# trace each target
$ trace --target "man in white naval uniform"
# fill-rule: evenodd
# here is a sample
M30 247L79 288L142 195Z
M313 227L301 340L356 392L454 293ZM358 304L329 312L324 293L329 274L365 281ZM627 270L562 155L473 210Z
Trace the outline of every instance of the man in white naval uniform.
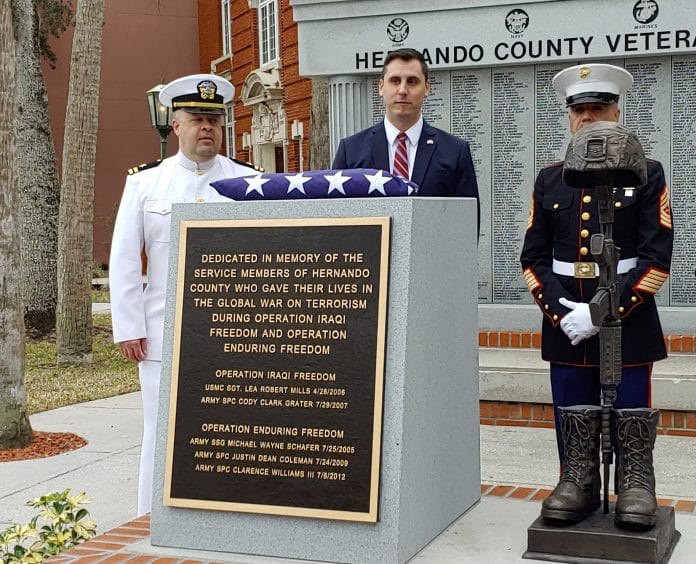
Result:
M126 358L138 362L143 406L144 427L141 453L138 494L138 516L151 511L153 469L160 373L172 203L181 202L231 202L211 188L210 183L220 179L258 174L258 170L218 154L222 143L225 106L233 97L234 87L229 81L216 75L198 74L176 79L164 87L160 94L160 102L173 108L173 130L179 139L179 152L174 156L129 170L114 228L110 258L109 277L114 339ZM147 260L147 284L143 290L141 254L143 250Z

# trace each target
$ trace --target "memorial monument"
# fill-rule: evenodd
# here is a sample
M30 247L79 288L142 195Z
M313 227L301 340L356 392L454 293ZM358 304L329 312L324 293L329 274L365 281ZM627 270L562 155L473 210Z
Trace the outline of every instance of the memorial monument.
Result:
M468 199L366 197L245 202L216 205L184 204L173 207L171 259L150 542L156 546L340 562L404 563L480 499L477 344L476 265L476 202ZM283 177L288 186L312 175L312 171ZM260 188L268 174L248 179Z

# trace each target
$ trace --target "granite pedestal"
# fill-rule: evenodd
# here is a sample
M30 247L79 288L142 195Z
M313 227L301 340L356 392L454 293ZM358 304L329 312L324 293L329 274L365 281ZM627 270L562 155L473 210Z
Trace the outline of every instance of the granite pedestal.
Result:
M173 206L169 286L159 412L151 534L152 545L336 562L394 564L406 562L480 499L478 380L477 266L476 203L471 199L445 198L378 198L363 199L239 202L218 205L184 204ZM183 220L367 217L391 217L391 232L379 514L377 524L172 507L163 505L164 465L172 362L175 283L177 269L178 223Z

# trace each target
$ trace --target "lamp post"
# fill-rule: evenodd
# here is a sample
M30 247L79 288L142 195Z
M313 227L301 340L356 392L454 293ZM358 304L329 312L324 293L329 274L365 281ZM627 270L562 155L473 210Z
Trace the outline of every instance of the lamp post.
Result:
M171 114L171 108L162 104L159 99L159 94L165 85L159 84L147 91L148 101L150 112L151 124L153 128L157 129L160 136L160 158L164 159L166 155L167 138L172 129Z

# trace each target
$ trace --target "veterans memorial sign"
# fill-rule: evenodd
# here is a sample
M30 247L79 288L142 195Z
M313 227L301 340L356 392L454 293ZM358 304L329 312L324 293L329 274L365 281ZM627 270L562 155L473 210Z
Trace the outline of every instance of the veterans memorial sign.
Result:
M410 47L422 52L431 70L465 67L483 67L525 63L532 64L603 58L690 53L696 48L696 32L692 18L686 17L692 7L688 0L573 0L520 3L487 2L485 7L453 0L442 0L435 5L427 5L417 0L402 0L398 3L376 1L357 18L351 2L337 0L318 10L314 0L292 0L293 13L299 25L299 56L300 74L308 76L379 72L389 51L402 47ZM332 50L325 49L325 37L332 37Z
M180 227L169 419L163 504L173 506L373 522L377 521L381 440L385 334L390 222L388 217L348 218L182 221Z

